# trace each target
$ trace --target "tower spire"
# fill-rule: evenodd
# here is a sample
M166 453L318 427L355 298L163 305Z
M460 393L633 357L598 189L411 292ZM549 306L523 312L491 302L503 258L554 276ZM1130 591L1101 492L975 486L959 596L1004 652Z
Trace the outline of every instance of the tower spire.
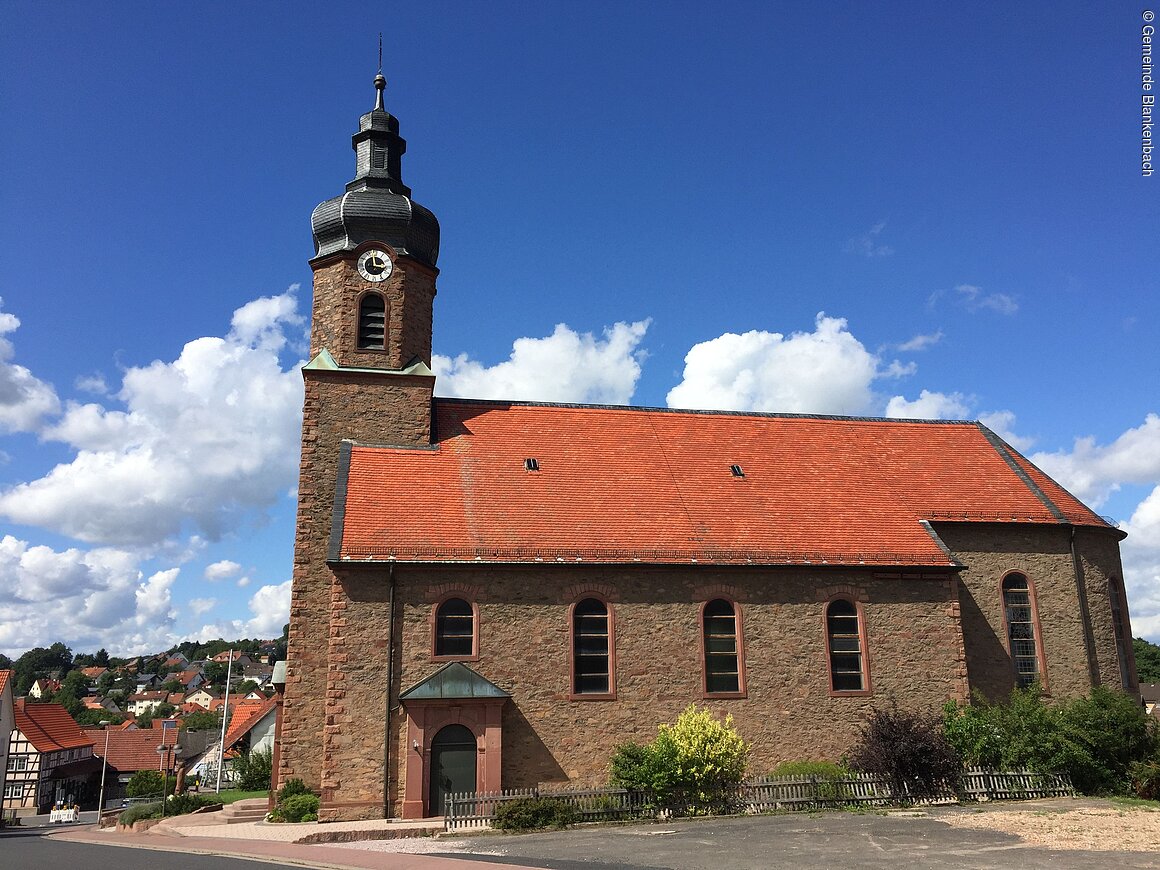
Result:
M384 102L384 92L386 85L386 81L382 71L382 32L379 32L378 57L378 71L374 81L374 85L377 91L375 111L385 111Z

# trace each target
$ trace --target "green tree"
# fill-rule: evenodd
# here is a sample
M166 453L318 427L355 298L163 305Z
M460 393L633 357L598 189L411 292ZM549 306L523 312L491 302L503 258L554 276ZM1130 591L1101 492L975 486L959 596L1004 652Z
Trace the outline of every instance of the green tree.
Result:
M195 731L208 730L218 731L221 726L221 711L198 711L186 715L181 722L180 729Z
M143 728L150 727L153 719L163 719L171 717L176 710L174 705L167 703L161 703L150 707L145 714L138 716L136 720L139 727Z
M1133 638L1133 646L1138 678L1141 683L1155 683L1160 682L1160 646L1140 638Z
M126 787L126 794L130 797L147 797L161 794L163 789L163 776L159 771L150 769L138 771L132 775Z
M62 675L72 668L72 651L62 643L57 642L47 648L37 647L27 651L14 662L12 669L15 673L15 690L17 695L26 695L36 679L55 674Z
M245 752L233 759L232 766L237 775L237 786L244 790L254 790L269 789L271 785L272 771L272 749L266 749L249 752Z
M123 723L126 717L103 709L98 709L84 708L75 715L73 717L77 724L86 727L96 726L103 722L115 725Z
M259 688L259 684L255 681L251 679L246 679L236 683L233 689L234 692L240 695L244 695Z

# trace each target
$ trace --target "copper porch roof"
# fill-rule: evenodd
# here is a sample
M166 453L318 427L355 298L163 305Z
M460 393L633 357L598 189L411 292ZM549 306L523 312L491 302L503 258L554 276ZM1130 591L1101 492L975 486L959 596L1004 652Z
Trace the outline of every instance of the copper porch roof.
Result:
M979 423L751 414L437 399L433 410L437 443L428 449L346 444L329 555L331 561L423 561L890 565L955 566L924 521L1004 522L1108 526L1104 521ZM525 470L525 459L535 459L539 470Z

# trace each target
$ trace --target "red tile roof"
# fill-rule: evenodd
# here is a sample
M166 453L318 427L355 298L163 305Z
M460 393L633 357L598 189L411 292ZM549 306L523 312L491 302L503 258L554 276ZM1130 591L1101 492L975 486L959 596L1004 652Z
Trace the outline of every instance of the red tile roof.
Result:
M98 679L108 670L106 667L94 666L95 667L83 668L80 671L88 678L94 680Z
M239 701L230 714L230 722L224 744L227 748L231 747L256 725L276 705L276 696L262 700L245 700Z
M111 730L107 732L101 729L85 729L84 734L93 741L93 752L98 758L104 755L107 735L108 743L108 765L120 772L147 770L160 770L162 761L157 749L161 744L162 735L160 730ZM173 743L172 738L167 734L166 743Z
M25 699L18 699L15 703L15 726L32 744L39 753L91 746L93 741L85 735L63 706L50 703L46 704L26 703Z
M3 693L5 687L13 673L11 670L0 670L0 693Z
M441 439L433 450L353 445L341 509L341 560L605 562L918 565L953 566L922 520L1108 525L980 423L765 415L608 407L435 400L435 430ZM536 458L540 471L525 471L526 458ZM743 478L730 473L733 464L741 466Z

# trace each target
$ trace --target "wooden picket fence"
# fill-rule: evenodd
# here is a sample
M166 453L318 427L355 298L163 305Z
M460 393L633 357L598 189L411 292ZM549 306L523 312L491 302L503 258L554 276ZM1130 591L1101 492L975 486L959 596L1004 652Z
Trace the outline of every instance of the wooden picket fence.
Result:
M529 788L482 793L456 793L448 795L445 805L445 830L459 831L490 826L502 804L523 798L551 797L574 807L582 822L656 817L675 813L672 808L660 809L649 793L615 788L568 790ZM749 780L739 787L735 804L738 810L750 813L856 806L884 806L915 803L907 794L896 795L883 777L870 774L852 774L839 778L826 778L813 776L766 776ZM949 785L941 795L918 803L962 801L1011 800L1073 796L1074 790L1067 775L1042 774L1024 770L1005 772L972 767L965 771L955 788Z

